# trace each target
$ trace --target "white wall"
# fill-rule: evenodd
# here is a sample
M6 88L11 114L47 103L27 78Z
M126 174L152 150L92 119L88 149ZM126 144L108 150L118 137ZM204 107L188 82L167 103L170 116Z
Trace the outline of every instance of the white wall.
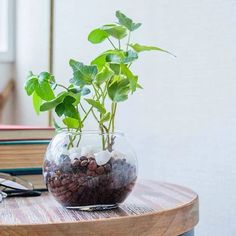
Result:
M128 102L119 106L118 128L125 131L131 139L139 157L140 169L140 178L152 178L157 180L174 182L188 186L200 194L200 220L196 235L203 236L236 236L235 216L236 208L235 194L236 172L235 148L236 136L236 81L235 77L236 59L236 19L235 14L236 2L232 0L202 0L196 1L182 0L178 1L164 0L109 1L105 0L82 1L70 0L56 0L55 73L58 79L65 82L72 76L67 62L71 57L88 63L93 56L103 50L105 46L95 46L88 43L86 37L89 31L100 24L114 20L114 11L120 9L138 21L143 22L143 27L132 36L137 42L160 46L171 51L177 55L176 59L170 56L156 52L143 54L140 61L136 64L135 69L145 89L132 96ZM46 0L40 1L20 1L18 3L17 75L19 86L17 102L17 118L19 123L46 124L46 116L36 117L31 108L31 102L20 89L26 74L29 69L36 71L47 69L47 7Z
M28 125L45 126L47 125L47 113L42 114L41 116L37 116L34 111L32 107L32 103L31 98L27 96L23 88L23 86L29 71L31 70L36 74L42 71L48 71L48 54L49 10L49 1L45 0L38 1L36 0L17 0L16 5L16 70L17 90L15 102L15 123Z
M183 184L192 188L200 194L200 223L197 229L197 236L236 236L235 216L236 208L235 194L236 174L235 146L236 138L236 80L235 76L236 60L236 19L235 14L236 2L231 0L203 0L195 1L183 0L179 1L163 0L110 1L106 0L80 1L72 0L67 1L59 0L56 3L56 37L55 74L61 80L67 81L71 76L71 72L68 66L68 61L71 57L88 63L93 56L103 50L106 46L95 46L88 43L86 37L89 31L100 24L114 21L114 13L116 9L121 9L134 19L143 23L143 27L131 37L138 42L159 46L169 50L177 55L176 59L168 55L154 52L143 54L140 61L136 64L135 68L140 77L144 90L132 96L128 102L119 106L118 128L124 130L131 139L138 153L140 166L140 177L151 178Z

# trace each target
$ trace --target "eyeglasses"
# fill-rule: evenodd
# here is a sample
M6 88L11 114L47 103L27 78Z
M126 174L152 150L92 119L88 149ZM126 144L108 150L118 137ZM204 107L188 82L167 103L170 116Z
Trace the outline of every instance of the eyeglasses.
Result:
M37 191L35 191L33 185L29 182L24 180L19 177L13 176L9 174L1 173L0 174L0 203L4 198L9 197L14 197L19 196L23 197L36 196L40 196L41 194L41 192Z

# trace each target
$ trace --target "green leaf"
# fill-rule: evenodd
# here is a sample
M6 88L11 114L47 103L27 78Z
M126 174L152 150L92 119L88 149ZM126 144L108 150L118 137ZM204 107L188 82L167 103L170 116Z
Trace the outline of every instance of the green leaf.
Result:
M96 44L103 42L104 40L108 38L109 34L108 36L108 33L103 30L99 29L94 29L96 30L91 31L89 35L88 34L88 39L91 43Z
M133 31L137 29L141 26L141 23L134 23L133 21L120 11L116 11L116 17L118 18L119 22L119 24L125 26L129 31Z
M125 64L130 63L137 59L138 59L138 55L137 52L136 52L132 50L127 50L129 51L125 53L127 54L124 56L126 56L123 60L123 61Z
M39 81L46 81L52 83L56 82L55 81L55 79L53 75L48 72L41 72L38 77Z
M121 69L123 74L126 75L127 79L128 78L130 84L130 88L132 93L136 91L137 87L137 85L138 77L134 75L133 74L129 68L125 65L121 65Z
M73 72L74 77L70 80L70 82L78 86L90 85L96 77L96 75L98 72L97 66L95 65L84 65L84 64L71 59L69 63L72 68L74 73Z
M110 86L114 83L123 79L123 77L120 73L119 75L115 74L114 77L113 75L109 82L109 86Z
M176 57L176 56L169 52L160 48L153 46L139 45L141 44L136 43L134 44L129 44L129 46L137 52L140 53L138 52L148 51L155 50L167 53L175 57Z
M91 91L89 88L85 87L79 88L81 87L76 86L72 86L74 87L69 88L69 91L76 95L77 94L81 94L83 96L88 95Z
M48 101L53 100L55 98L54 93L48 81L42 80L43 81L38 81L40 82L36 85L35 90L39 97L41 97L43 100Z
M128 95L130 91L129 80L127 79L123 79L119 81L117 81L114 83L111 84L113 85L108 86L108 94L111 100L115 102L120 102L124 101L128 99Z
M37 77L33 76L31 76L25 83L24 87L26 91L28 96L32 95L35 90L36 85L37 87L38 81Z
M33 97L32 95L33 102L33 106L36 113L38 116L40 113L40 107L42 103L42 99L38 96L36 92L33 92Z
M99 113L105 114L106 112L106 110L104 106L98 101L91 99L85 99L90 105L97 109Z
M55 109L56 114L60 117L64 114L65 109L65 105L62 103L61 103L57 105Z
M104 31L111 36L117 39L121 39L127 36L127 32L126 28L120 25L112 24L106 24L108 25L103 25L100 29Z
M67 117L63 119L63 123L69 128L76 129L83 127L82 126L81 122L77 119L71 118L72 117Z
M120 73L120 64L110 64L110 67L113 72L117 75L121 74Z
M107 54L105 53L107 52L103 53L97 57L93 60L91 62L92 65L97 65L99 71L101 70L106 63L106 56Z
M98 73L96 79L96 84L99 86L106 81L108 81L114 74L114 73L107 65L105 66L104 66L102 70L100 70L102 71Z
M82 69L80 68L83 67L83 63L77 61L73 59L71 59L69 60L69 64L74 72L75 71Z
M72 105L66 106L65 104L65 107L64 114L69 117L76 119L78 119L78 113L75 107Z
M107 121L109 121L111 114L109 111L108 113L107 113L103 115L102 116L101 120L100 121L101 124Z
M93 65L97 65L97 66L99 70L100 71L101 71L103 67L107 64L107 56L116 55L121 58L125 58L125 52L121 50L108 50L104 52L94 59L91 63ZM110 61L112 61L111 58Z
M125 53L122 51L114 50L114 51L108 54L107 53L106 60L107 62L119 64L122 63L125 57Z
M137 88L142 89L144 88L138 83L137 84Z
M47 102L44 102L40 107L40 111L45 111L53 109L55 107L62 102L64 98L68 95L68 92L64 92L59 95L59 96L52 100Z
M64 107L64 115L72 118L77 119L79 118L79 115L77 110L73 104L76 100L75 98L70 96L66 96L63 101Z

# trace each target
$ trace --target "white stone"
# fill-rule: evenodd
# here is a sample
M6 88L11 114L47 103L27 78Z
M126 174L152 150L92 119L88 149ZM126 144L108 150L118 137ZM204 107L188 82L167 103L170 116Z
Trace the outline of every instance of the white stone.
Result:
M87 145L89 146L85 146L81 148L81 156L93 156L94 154L95 153L100 151L100 148L97 146Z
M101 151L94 154L96 162L98 165L103 165L107 163L110 159L111 157L111 153L109 151L105 150L106 151Z

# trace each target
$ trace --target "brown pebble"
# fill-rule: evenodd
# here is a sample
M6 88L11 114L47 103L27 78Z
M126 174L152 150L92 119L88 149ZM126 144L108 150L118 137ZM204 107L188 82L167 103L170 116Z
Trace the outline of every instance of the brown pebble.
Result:
M68 191L67 191L65 195L67 198L71 196L72 194L72 192Z
M62 185L66 185L70 183L70 179L63 179L61 183Z
M68 185L68 189L72 191L75 191L77 187L77 184L73 182Z
M103 166L99 166L96 170L96 173L100 175L102 175L104 172L104 167Z
M96 161L93 160L92 159L88 165L88 169L91 171L94 171L97 167Z
M89 170L87 170L86 174L89 176L96 176L96 175L95 171Z
M80 166L81 162L81 161L76 158L76 159L73 160L72 164L75 168L76 167Z
M86 160L87 160L87 157L85 156L81 156L80 159L81 161Z
M79 175L79 177L85 177L87 175L85 173L81 172L77 175Z
M84 160L80 162L82 163L79 165L83 166L87 166L88 164L88 160Z
M60 180L56 179L55 178L54 183L55 187L59 187L61 185Z
M111 170L112 169L110 164L108 162L104 167L106 171L106 172L110 172Z

